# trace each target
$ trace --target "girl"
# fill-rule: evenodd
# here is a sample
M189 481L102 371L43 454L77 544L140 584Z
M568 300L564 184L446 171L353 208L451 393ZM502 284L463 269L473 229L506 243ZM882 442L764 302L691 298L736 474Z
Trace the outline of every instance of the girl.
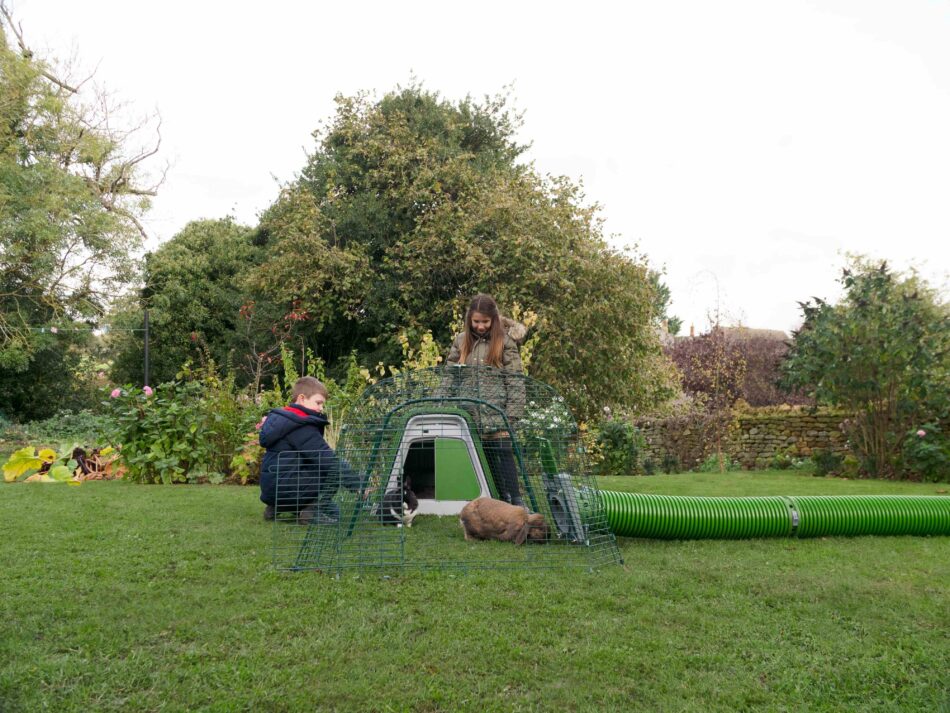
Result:
M472 299L465 317L465 330L456 336L446 362L450 366L492 366L505 372L522 375L523 371L518 345L526 334L526 328L519 323L501 316L495 300L487 294L478 294ZM482 438L486 457L501 498L514 505L523 506L523 498L519 484L518 469L514 455L511 437L503 417L494 409L480 409ZM523 415L525 399L524 382L519 378L492 378L489 374L475 382L478 396L506 413L509 423Z

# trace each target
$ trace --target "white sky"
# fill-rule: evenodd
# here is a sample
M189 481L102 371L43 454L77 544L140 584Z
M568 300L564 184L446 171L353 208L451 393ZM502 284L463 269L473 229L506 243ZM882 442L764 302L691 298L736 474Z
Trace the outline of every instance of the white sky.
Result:
M886 258L899 267L915 264L933 284L945 286L950 262L950 2L931 0L644 2L448 2L238 2L9 0L32 48L49 56L76 55L101 83L144 113L158 109L163 117L163 157L173 165L146 225L158 241L168 239L192 219L233 216L250 225L303 166L313 130L333 115L333 95L373 89L380 95L413 76L449 99L494 94L513 82L516 107L526 112L520 140L532 142L528 157L541 173L563 174L584 183L588 200L600 204L613 245L635 245L656 267L665 267L673 298L672 312L703 331L714 309L745 325L790 330L800 323L797 302L813 295L834 299L845 251Z

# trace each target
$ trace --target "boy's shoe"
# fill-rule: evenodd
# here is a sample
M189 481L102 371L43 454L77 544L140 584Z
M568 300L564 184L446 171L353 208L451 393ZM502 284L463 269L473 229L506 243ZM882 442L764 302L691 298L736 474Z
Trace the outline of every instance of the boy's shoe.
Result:
M298 522L302 524L334 525L339 523L339 508L334 502L324 503L318 509L317 504L311 504L299 513L298 518Z
M318 512L325 517L334 523L339 522L340 516L340 510L339 505L335 502L331 500L320 503L318 506Z
M276 515L274 506L270 505L266 505L264 512L263 517L265 521L271 521L275 520Z

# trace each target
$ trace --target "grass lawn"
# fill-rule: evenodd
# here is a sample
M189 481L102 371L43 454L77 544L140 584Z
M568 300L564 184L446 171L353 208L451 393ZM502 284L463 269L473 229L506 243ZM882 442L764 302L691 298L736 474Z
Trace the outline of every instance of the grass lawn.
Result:
M78 487L18 484L0 487L0 597L0 711L214 710L524 711L950 710L950 537L668 542L620 540L625 564L591 573L577 570L438 572L333 577L317 573L281 573L271 569L271 532L254 488L138 486L95 482ZM899 493L934 495L948 486L814 478L788 471L601 479L603 489L703 495Z

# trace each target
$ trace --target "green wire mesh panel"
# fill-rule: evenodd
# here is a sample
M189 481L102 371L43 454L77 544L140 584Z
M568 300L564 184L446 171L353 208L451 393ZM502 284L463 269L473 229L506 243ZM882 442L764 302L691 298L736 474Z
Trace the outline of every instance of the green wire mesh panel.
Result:
M608 528L603 502L588 471L575 422L562 398L553 389L533 379L488 367L449 366L403 373L368 387L351 408L342 429L339 446L340 467L319 477L311 454L289 454L278 463L277 484L278 510L287 513L274 523L274 560L277 568L323 570L417 568L475 568L577 566L591 568L621 562L615 538ZM547 535L527 544L465 539L457 514L467 501L478 497L501 499L543 516ZM414 499L418 501L415 517L405 526Z

